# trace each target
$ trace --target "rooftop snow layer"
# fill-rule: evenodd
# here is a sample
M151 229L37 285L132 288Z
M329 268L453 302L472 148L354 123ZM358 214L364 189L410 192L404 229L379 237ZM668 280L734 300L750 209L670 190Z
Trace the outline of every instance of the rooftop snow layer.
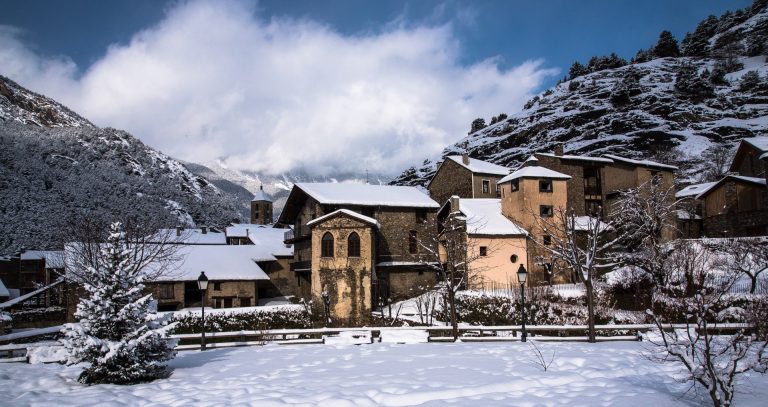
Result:
M366 223L372 224L379 228L379 224L376 219L369 217L347 209L340 209L325 215L317 218L307 223L307 226L311 226L320 223L325 220L340 214L344 214L362 221Z
M763 152L768 151L768 136L763 136L759 137L745 138L742 140L752 145L756 148Z
M759 185L766 186L766 180L763 178L750 177L737 175L728 175L719 181L714 183L710 186L702 190L696 197L696 199L701 199L705 195L722 183L729 179L735 179Z
M718 182L709 182L705 183L697 184L690 185L677 192L675 195L676 199L699 195L702 192L708 189L716 184Z
M454 156L445 157L468 169L474 173L501 175L506 175L510 173L510 169L506 167L473 158L469 158L469 165L464 165L462 156Z
M501 179L497 184L508 182L514 179L525 178L541 178L560 179L567 180L572 178L565 174L539 166L528 166L521 168Z
M272 199L262 190L264 189L261 189L255 193L253 198L252 201L263 201L272 202Z
M617 161L623 162L639 166L651 167L660 169L671 170L678 170L678 167L673 166L659 163L653 161L647 160L636 160L618 156L609 154L605 154L604 157Z
M21 253L20 258L22 260L45 260L45 268L64 268L64 251L43 251L31 250Z
M264 227L266 228L257 228L250 232L249 237L254 246L262 248L263 252L272 254L274 256L280 256L284 257L289 256L293 256L294 252L293 245L284 243L285 232L289 229L283 229Z
M157 279L157 281L196 281L204 270L209 280L268 280L269 278L263 270L255 262L262 261L277 260L270 254L265 252L262 247L251 245L188 245L181 247L178 253L179 260L172 264L169 272Z
M173 243L195 245L226 245L226 237L225 233L209 231L208 229L206 233L202 233L202 229L185 229L180 230L180 235L178 235L176 229L160 229L155 236L156 240L149 238L148 243L169 241Z
M469 234L485 235L507 235L524 236L528 234L527 231L510 220L501 213L501 199L460 199L459 204L459 210L466 216L467 228Z
M438 204L427 195L415 187L382 185L376 185L353 183L297 183L295 185L320 203L325 204L370 206L404 207L439 208Z
M1 278L0 281L0 297L10 297L10 293L5 286Z
M598 157L579 155L563 155L559 156L555 154L551 153L536 153L543 156L558 158L568 160L577 160L597 162L610 163L615 163L611 158Z

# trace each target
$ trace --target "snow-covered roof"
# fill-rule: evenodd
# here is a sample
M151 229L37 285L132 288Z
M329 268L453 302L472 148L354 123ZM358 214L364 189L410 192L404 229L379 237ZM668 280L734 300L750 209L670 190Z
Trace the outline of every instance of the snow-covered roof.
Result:
M515 179L524 178L546 178L567 180L572 178L565 174L546 168L538 166L526 166L522 167L498 181L498 185Z
M499 175L506 175L510 173L510 169L506 167L473 158L469 158L469 164L465 165L463 162L463 157L454 155L445 157L451 160L475 173Z
M374 185L349 182L351 183L298 183L294 185L322 204L373 206L400 207L439 208L439 204L417 188L408 186Z
M65 281L63 278L59 278L59 279L52 283L46 286L37 289L24 295L18 296L0 304L0 309L8 308L23 302L41 293L62 283Z
M761 136L757 137L745 138L741 140L750 144L762 152L768 152L768 136ZM763 157L761 154L761 158Z
M0 279L0 297L10 297L10 293L3 283L2 279Z
M703 218L702 217L694 213L692 213L688 211L680 209L676 210L677 219L682 220L689 220L693 219L696 220L700 220Z
M697 184L690 185L677 192L674 196L679 199L682 198L694 196L698 195L705 190L715 185L718 182L709 182L705 183Z
M465 215L468 232L468 234L510 236L508 235L521 236L528 235L527 231L510 220L501 213L501 199L459 199L459 211Z
M256 248L260 248L264 253L268 253L274 256L279 256L284 257L289 256L293 256L294 252L293 245L284 243L284 238L285 232L289 229L282 229L266 227L259 227L249 232L249 238Z
M252 201L263 201L272 202L272 200L263 190L263 186L261 186L259 191L256 192Z
M64 251L47 251L31 250L21 253L20 258L22 260L45 260L45 268L64 268Z
M758 158L763 159L768 159L768 153L765 153L763 154Z
M737 175L728 175L719 181L715 183L707 188L701 191L696 197L696 199L701 199L710 192L716 189L718 186L727 181L733 179L744 182L750 183L761 186L766 186L766 182L765 178L750 177Z
M618 156L609 154L604 155L604 157L614 160L634 165L655 168L665 170L678 170L678 167L673 166L659 163L653 161L647 160L636 160Z
M265 255L263 248L253 245L185 245L180 248L177 254L178 260L169 267L169 272L156 280L159 281L196 281L202 270L210 280L268 280L266 273L257 265L256 261L276 260L273 255Z
M594 227L596 221L599 222L598 228L598 232L613 230L613 227L607 223L598 220L589 216L578 216L574 218L574 230L579 231L584 231L591 230L592 227Z
M347 209L340 209L320 217L308 222L306 226L312 226L320 223L337 215L344 214L351 217L359 220L366 223L379 227L379 223L376 219L369 217Z
M226 237L225 233L212 231L208 228L204 234L202 229L194 229L184 228L179 232L175 229L161 229L154 235L147 239L149 243L158 242L156 243L168 241L174 243L182 244L205 245L226 245Z
M568 160L577 160L594 162L611 163L615 162L612 159L603 157L582 156L578 155L558 155L551 153L536 153L543 156L563 159Z

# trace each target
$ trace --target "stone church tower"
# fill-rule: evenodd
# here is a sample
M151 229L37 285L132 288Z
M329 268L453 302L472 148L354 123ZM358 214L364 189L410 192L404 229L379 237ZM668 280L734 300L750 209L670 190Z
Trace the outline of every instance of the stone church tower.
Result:
M265 225L273 223L273 205L272 201L269 197L263 190L263 184L251 202L251 209L250 224L256 224Z

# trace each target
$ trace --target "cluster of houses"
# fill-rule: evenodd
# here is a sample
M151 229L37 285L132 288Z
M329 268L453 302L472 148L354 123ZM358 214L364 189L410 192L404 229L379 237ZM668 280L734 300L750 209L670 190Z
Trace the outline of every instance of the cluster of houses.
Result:
M609 216L623 191L652 183L661 189L674 190L676 167L645 160L635 160L613 155L591 156L565 154L561 145L551 153L536 153L515 170L462 155L444 157L426 191L415 187L343 183L295 183L276 222L270 198L260 190L251 205L251 224L233 224L224 230L202 229L177 229L163 232L176 234L180 257L171 271L150 284L161 311L200 306L202 298L195 281L204 270L210 281L205 304L219 308L256 306L276 297L300 299L326 305L335 319L349 322L368 320L373 309L390 299L406 297L439 281L435 269L446 256L439 241L440 225L452 214L460 213L464 223L467 257L475 260L468 266L477 272L467 284L472 288L517 284L516 271L521 264L529 270L531 284L552 284L551 262L542 248L551 240L541 222L566 207L578 217ZM768 235L768 136L743 140L733 161L730 174L716 182L687 186L675 195L665 194L671 206L678 202L677 227L662 232L666 240L678 237L727 237ZM4 270L6 259L0 259L0 277L6 286L33 288ZM45 265L31 266L42 284L51 283Z

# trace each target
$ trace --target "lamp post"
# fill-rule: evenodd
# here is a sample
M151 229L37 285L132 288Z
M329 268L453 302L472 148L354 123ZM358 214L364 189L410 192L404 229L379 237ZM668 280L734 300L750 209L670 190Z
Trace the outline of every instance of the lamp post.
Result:
M527 278L527 272L522 263L517 272L518 281L519 281L521 289L521 301L522 323L522 329L521 342L527 342L526 322L525 299L525 291L524 289Z
M201 343L201 351L206 350L205 335L205 324L204 313L206 292L208 284L208 279L203 270L197 280L198 287L201 292L202 300L202 320Z

